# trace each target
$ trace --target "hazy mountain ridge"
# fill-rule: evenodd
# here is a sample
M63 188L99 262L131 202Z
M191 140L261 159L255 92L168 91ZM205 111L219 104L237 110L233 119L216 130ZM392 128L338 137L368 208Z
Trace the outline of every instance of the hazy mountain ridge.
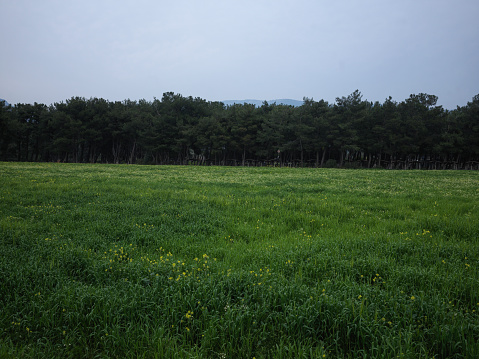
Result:
M244 99L246 100L228 100L222 101L224 104L228 106L236 104L242 104L246 103L248 104L252 104L258 107L262 106L264 100L248 99ZM280 105L278 104L288 105L292 106L297 107L301 106L303 103L303 101L296 100L290 99L275 99L273 100L267 100L268 104L272 104L274 103Z
M0 102L4 101L5 102L5 106L8 106L10 104L4 99L0 98Z

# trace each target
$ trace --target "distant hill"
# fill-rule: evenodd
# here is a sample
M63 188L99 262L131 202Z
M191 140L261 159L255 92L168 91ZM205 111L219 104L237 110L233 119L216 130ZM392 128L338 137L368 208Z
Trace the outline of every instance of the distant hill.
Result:
M0 102L4 101L5 102L5 106L8 106L10 104L5 100L0 98Z
M252 104L258 107L261 107L264 101L262 100L248 99L244 99L246 100L231 100L221 101L227 106L229 106L235 104L242 104L246 103L248 104ZM278 104L288 105L296 107L303 105L303 101L301 101L290 99L274 99L276 100L271 100L267 101L269 105L274 103L280 105Z

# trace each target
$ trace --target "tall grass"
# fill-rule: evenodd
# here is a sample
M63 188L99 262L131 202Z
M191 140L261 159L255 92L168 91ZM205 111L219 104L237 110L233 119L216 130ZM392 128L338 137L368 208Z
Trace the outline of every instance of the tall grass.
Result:
M181 358L479 358L479 172L249 168L0 163L0 357L94 358L98 357Z

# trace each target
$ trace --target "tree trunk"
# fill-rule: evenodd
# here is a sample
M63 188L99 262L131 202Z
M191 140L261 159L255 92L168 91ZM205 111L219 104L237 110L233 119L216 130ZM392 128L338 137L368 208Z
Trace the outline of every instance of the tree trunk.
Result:
M115 164L119 164L119 159L121 147L121 143L119 143L115 145L115 143L113 143L112 150L113 157L114 161Z
M325 160L327 149L328 148L324 147L323 150L321 162L321 165L319 166L323 167Z
M133 146L130 154L129 161L128 163L131 164L133 163L133 159L135 151L136 145L136 139L133 144Z

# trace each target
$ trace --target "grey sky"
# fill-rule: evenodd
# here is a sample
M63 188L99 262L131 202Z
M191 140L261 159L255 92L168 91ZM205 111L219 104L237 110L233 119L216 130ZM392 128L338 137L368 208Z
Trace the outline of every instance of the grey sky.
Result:
M304 96L333 103L336 97L346 96L359 88L364 99L383 102L389 95L400 102L413 93L423 92L439 96L439 104L450 109L465 105L479 90L479 0L318 0L314 1L216 0L133 1L73 0L0 0L0 32L2 36L0 63L0 97L12 103L51 103L63 101L73 96L100 97L110 100L161 98L163 92L172 91L187 96L200 97L209 101L252 98L263 100L286 98L301 100Z

